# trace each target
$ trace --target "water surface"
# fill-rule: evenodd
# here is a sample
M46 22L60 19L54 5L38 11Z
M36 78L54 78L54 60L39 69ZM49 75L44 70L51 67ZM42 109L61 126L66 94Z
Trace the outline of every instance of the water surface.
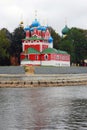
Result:
M35 88L0 88L0 130L87 130L87 86L75 86L73 87L47 87L39 88L41 87Z

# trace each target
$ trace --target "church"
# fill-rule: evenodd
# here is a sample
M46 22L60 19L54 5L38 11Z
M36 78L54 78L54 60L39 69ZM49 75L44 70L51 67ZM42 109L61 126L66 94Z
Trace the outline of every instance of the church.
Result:
M37 19L35 19L31 24L30 26L26 26L24 29L26 33L26 35L25 39L22 39L22 51L20 55L20 65L23 66L31 65L40 66L70 66L70 56L67 52L55 49L54 47L53 49L53 39L50 32L48 28L48 26L45 26L41 25Z

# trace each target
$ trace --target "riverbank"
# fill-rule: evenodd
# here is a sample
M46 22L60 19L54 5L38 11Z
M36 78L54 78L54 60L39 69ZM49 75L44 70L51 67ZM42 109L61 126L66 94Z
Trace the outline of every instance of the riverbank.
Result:
M12 66L7 66L3 67L0 67L0 86L1 88L6 87L12 88L13 87L21 87L19 88L26 87L51 87L66 86L70 86L83 85L87 85L87 67L47 67L39 66L41 67L32 66L28 67Z
M70 86L83 85L87 85L87 74L60 74L46 75L42 74L44 75L40 74L36 75L37 74L32 75L34 74L31 75L27 74L20 74L22 75L18 74L17 75L15 74L16 75L8 74L0 74L0 88L5 88L3 87L10 88L14 87L17 88L22 88L26 87L24 88L33 87L53 87L66 86Z

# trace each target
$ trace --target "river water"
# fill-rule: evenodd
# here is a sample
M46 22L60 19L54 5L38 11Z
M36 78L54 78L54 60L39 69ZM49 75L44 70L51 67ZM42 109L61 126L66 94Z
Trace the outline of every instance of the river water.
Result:
M0 130L87 130L87 86L73 86L71 87L47 87L39 88L41 87L35 88L0 88Z

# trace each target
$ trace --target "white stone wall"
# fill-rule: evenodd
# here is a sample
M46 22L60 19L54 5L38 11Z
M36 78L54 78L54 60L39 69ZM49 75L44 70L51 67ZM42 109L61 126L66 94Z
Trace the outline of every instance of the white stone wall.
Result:
M59 61L52 60L48 61L21 61L21 66L28 65L36 65L49 66L70 66L70 62L68 61Z
M28 65L40 65L42 63L39 61L21 61L21 66Z
M41 65L46 66L70 66L70 62L68 61L58 61L53 60L49 61L41 61Z

